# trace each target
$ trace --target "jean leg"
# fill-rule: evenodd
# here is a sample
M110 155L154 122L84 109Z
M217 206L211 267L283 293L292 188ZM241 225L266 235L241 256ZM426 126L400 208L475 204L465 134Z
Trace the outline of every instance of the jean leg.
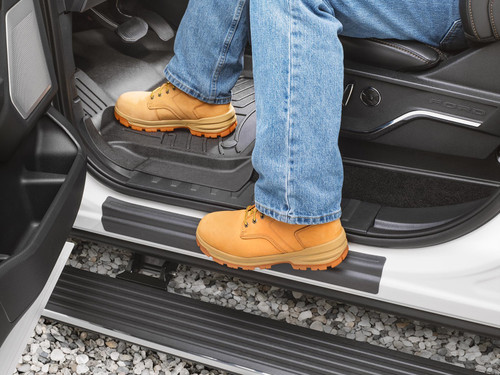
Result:
M185 14L178 29L174 47L174 56L165 69L166 78L183 91L207 103L220 104L230 103L231 98L231 90L239 77L243 68L244 50L247 42L249 29L249 0L190 0Z
M334 16L331 8L322 0L251 0L250 7L257 114L257 135L253 158L254 167L260 176L255 187L255 201L259 211L277 220L293 224L318 224L336 220L340 217L340 206L343 177L343 169L338 143L343 85L343 50L337 35L342 26Z
M460 19L459 0L441 0L437 1L431 0L365 0L361 1L355 0L328 0L335 12L336 16L343 26L343 35L360 38L368 38L413 40L439 47L441 42L453 28L457 26L456 22Z
M257 136L253 158L254 166L260 176L255 188L256 207L262 212L278 220L293 224L319 224L339 218L343 175L342 163L337 143L340 126L343 85L343 51L338 37L339 33L354 37L393 38L407 40L416 40L437 46L459 18L458 0L426 1L420 0L288 0L251 0L250 7L257 113Z

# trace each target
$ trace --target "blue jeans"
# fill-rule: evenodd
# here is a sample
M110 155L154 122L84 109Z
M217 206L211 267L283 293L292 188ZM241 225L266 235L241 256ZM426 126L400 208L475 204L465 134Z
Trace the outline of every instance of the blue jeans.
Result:
M229 103L231 96L231 90L242 71L244 50L251 30L253 64L257 114L257 136L252 161L259 178L255 186L255 203L259 211L277 220L293 224L320 224L338 219L341 215L340 203L343 180L343 166L338 146L344 81L343 70L343 49L337 35L364 38L415 40L435 46L451 46L465 41L460 25L459 0L191 0L177 34L174 57L165 69L167 79L182 90L203 101L210 103Z

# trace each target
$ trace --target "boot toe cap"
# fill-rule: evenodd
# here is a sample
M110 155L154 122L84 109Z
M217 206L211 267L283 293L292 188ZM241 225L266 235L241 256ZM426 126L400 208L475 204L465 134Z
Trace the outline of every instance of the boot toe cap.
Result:
M151 93L145 92L140 92L127 92L121 95L118 99L115 105L115 110L119 111L120 115L140 119L148 117L148 109L147 100L150 94Z
M240 238L242 218L240 218L237 211L233 212L223 211L221 212L216 212L206 215L200 222L197 229L197 236L204 242L223 251L229 244L233 243Z

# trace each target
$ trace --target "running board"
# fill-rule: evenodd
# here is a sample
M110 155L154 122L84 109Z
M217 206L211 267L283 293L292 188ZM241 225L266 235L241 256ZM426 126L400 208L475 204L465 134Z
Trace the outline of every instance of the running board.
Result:
M411 374L420 375L446 375L473 374L474 372L450 365L331 335L195 300L146 286L66 267L46 308L44 315L57 320L175 355L183 358L238 374L259 374L288 375L297 374L324 375L328 374L385 375Z

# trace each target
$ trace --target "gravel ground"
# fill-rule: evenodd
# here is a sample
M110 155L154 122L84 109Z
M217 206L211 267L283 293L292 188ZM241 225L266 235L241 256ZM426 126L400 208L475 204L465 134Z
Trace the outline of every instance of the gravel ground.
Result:
M201 365L194 364L166 354L152 351L141 347L69 326L46 319L40 319L29 341L14 375L22 374L27 375L51 374L62 375L87 374L104 375L111 374L124 375L128 374L147 375L186 375L190 374L209 375L219 375L227 373L216 370L210 370Z
M403 352L448 363L489 374L500 374L500 341L457 330L440 327L346 304L266 285L251 283L221 274L186 266L181 266L169 285L169 291L177 293L207 302L283 321L289 323ZM68 262L70 266L114 277L124 270L132 254L127 251L88 242L80 242ZM168 356L165 374L180 363L185 365L183 374L193 373L214 374L219 372L203 372L194 365L181 361L173 367L169 368L176 360ZM159 357L135 346L127 346L129 353L145 353L142 362L146 361L149 355ZM19 366L33 365L35 356L28 355ZM120 366L118 361L112 358L108 358L115 366ZM103 371L94 364L91 371ZM73 374L73 372L55 372L64 375ZM29 343L26 353L32 352ZM129 364L128 370L133 372L133 366ZM33 341L40 342L38 334ZM76 361L70 358L69 366ZM143 375L151 373L134 372ZM74 330L66 326L65 330Z

